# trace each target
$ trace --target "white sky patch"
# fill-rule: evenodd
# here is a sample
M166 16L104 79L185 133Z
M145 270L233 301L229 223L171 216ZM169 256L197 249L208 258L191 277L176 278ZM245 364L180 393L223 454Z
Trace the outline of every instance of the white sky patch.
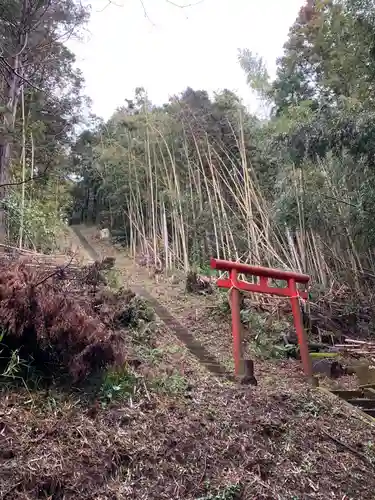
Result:
M204 0L196 6L180 9L163 0L114 0L117 4L107 5L107 0L92 0L92 14L87 33L82 42L69 41L68 46L77 55L77 65L82 71L86 81L86 92L93 101L93 112L107 120L115 109L125 103L125 98L132 98L136 87L144 86L153 104L163 104L172 95L182 92L187 86L212 92L226 88L237 92L252 110L256 112L257 102L247 85L237 59L237 48L247 48L263 56L272 77L275 73L276 58L280 56L290 28L304 0ZM180 4L194 3L195 0L173 0ZM144 7L149 17L145 18Z

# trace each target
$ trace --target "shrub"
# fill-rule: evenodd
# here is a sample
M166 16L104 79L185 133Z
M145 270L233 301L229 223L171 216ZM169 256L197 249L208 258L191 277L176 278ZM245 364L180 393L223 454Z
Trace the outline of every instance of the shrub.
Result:
M137 377L128 370L126 366L124 366L117 369L111 369L104 375L100 389L100 398L103 405L105 405L113 401L119 401L128 398L133 392L134 386L136 385Z
M47 278L49 272L41 266L33 267L31 262L26 260L11 261L3 259L0 263L0 315L3 328L6 332L2 341L3 346L11 353L14 349L19 349L19 356L24 359L33 359L38 366L49 367L69 374L75 382L82 380L90 374L108 365L115 365L124 361L124 355L119 336L101 320L92 303L85 294L76 295L64 286L62 281Z
M145 323L149 323L155 319L155 315L154 311L143 298L128 289L122 288L116 291L105 289L98 293L94 299L94 306L101 316L104 322L109 322L114 328L137 328L141 326Z

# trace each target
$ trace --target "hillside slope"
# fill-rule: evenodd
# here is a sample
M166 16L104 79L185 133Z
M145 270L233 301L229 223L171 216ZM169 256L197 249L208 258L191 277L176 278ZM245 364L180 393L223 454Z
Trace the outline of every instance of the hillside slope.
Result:
M129 460L130 468L137 478L129 490L129 498L212 498L276 499L339 498L372 499L373 467L375 456L373 449L375 428L368 422L362 421L360 414L335 398L310 388L303 382L299 365L293 361L279 360L256 360L257 387L240 388L224 379L216 377L205 370L171 331L159 324L158 347L159 359L153 359L151 371L165 370L169 377L185 381L185 389L166 399L147 391L146 406L150 404L152 408L133 417L133 426L127 427L124 436L129 432L134 446L141 446L143 451L136 453L136 460ZM214 353L224 365L231 369L231 343L229 325L208 314L215 298L186 296L182 284L172 284L170 280L161 278L159 284L149 277L147 271L130 260L119 247L97 240L95 230L81 227L81 233L99 256L115 256L118 269L126 286L141 287L149 292ZM216 344L210 346L213 338L217 338Z
M53 499L111 500L136 499L166 500L305 499L372 499L375 485L374 426L342 402L304 384L299 365L291 361L256 359L257 387L238 386L223 376L216 376L207 369L161 320L148 324L141 320L136 327L124 330L123 340L128 362L124 370L108 372L98 392L90 397L84 386L65 388L54 384L30 386L27 381L7 376L1 378L0 421L0 498L6 500ZM208 312L215 299L185 296L181 285L162 280L157 285L119 249L96 240L91 229L80 228L87 239L85 251L95 245L95 255L116 256L120 280L126 284L146 288L151 293L220 360L222 365L231 370L231 359L229 325Z

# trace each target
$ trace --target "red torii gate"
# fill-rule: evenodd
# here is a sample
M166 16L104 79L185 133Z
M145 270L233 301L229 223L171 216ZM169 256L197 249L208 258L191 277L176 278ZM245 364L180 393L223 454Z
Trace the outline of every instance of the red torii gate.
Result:
M230 290L230 297L232 318L233 351L236 375L244 375L240 311L240 295L241 291L253 292L269 294L287 297L290 299L299 346L301 359L305 375L311 381L313 380L312 365L308 347L307 337L302 324L299 302L299 296L305 300L309 297L306 289L310 278L308 275L256 266L248 265L242 263L212 258L210 262L210 268L229 272L229 278L217 279L217 287L225 288ZM238 274L243 274L259 277L258 283L252 283L238 279ZM287 283L287 287L283 288L269 286L269 279L282 280ZM298 290L296 284L299 283L305 285L305 291Z

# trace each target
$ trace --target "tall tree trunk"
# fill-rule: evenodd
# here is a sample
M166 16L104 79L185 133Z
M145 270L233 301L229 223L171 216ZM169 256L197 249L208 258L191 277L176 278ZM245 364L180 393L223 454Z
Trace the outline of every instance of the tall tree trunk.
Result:
M5 97L6 108L3 114L3 130L0 134L0 242L5 242L7 233L7 220L5 206L5 202L8 190L4 184L8 183L10 178L11 146L12 135L14 131L17 108L18 100L21 87L21 80L19 76L20 66L19 56L15 55L8 64L9 68L5 77L3 86Z
M3 185L9 181L9 175L10 159L11 149L9 140L5 136L0 138L0 242L5 242L7 238L7 220L5 206L4 204L6 199L7 193L7 187Z
M24 89L22 86L21 95L22 121L22 153L21 157L22 163L22 183L21 210L20 218L19 239L19 247L21 250L23 246L24 236L24 227L25 205L25 189L26 167L26 134L25 111L25 102Z

